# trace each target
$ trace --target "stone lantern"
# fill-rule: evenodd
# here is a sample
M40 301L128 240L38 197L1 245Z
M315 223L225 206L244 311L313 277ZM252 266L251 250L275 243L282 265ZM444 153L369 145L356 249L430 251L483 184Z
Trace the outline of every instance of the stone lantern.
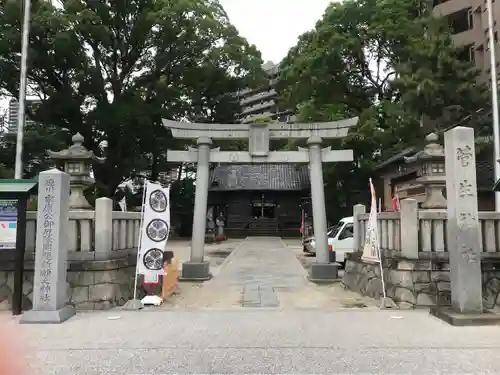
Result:
M447 205L447 201L443 194L443 190L446 186L445 161L445 157L444 148L438 142L439 137L434 132L426 136L426 144L423 150L410 157L405 158L405 163L415 163L418 167L417 171L418 177L415 181L419 183L425 188L425 200L420 206L425 209L446 209Z
M91 168L93 163L103 163L106 158L100 158L94 155L93 151L89 151L83 146L84 138L79 132L72 137L72 144L68 149L57 152L48 150L49 157L57 164L62 164L65 172L69 174L71 183L70 209L92 209L92 207L88 202L84 195L85 189L94 185L95 181L91 176Z

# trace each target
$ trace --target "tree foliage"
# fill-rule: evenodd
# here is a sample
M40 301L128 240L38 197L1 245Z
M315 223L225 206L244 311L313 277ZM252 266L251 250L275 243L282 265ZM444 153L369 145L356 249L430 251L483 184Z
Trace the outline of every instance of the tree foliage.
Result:
M427 132L445 128L457 119L449 114L453 111L457 117L467 116L488 104L485 87L477 83L478 72L470 62L463 60L462 51L454 47L446 23L432 17L427 7L428 1L416 0L347 0L341 3L332 3L314 29L302 35L282 63L279 90L283 105L295 110L302 121L328 121L359 115L359 124L342 143L332 142L337 147L353 148L355 156L354 163L345 163L327 167L327 197L330 207L345 207L345 214L336 209L338 216L348 214L358 198L355 191L367 191L367 180L373 168L378 162L411 145L417 144ZM425 120L425 127L421 127L421 119Z
M28 79L30 88L41 96L43 103L30 117L40 123L52 125L71 134L79 132L84 136L86 147L100 155L102 142L107 141L106 163L95 168L95 175L100 187L110 196L121 181L143 170L151 170L153 180L164 166L167 147L182 147L161 124L161 118L201 120L205 122L220 121L231 117L238 109L233 99L222 94L233 92L259 78L261 61L259 53L239 35L217 0L61 0L57 6L50 0L35 0L32 5L32 17L30 34ZM20 15L22 1L0 0L0 90L16 97L19 89Z
M61 130L53 126L28 123L25 128L23 139L23 171L24 169L23 178L32 178L37 176L39 172L49 169L53 164L47 157L47 150L59 151L67 147L70 142L71 136L67 131ZM17 133L6 133L0 139L0 159L7 171L15 171L15 158L17 139ZM13 174L10 178L13 178Z

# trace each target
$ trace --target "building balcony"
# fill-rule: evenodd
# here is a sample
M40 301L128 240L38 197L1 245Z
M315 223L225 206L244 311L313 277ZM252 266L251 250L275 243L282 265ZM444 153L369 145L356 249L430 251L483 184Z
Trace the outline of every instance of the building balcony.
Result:
M242 109L241 116L243 116L251 114L257 112L261 112L266 109L271 108L276 105L275 101L273 100L269 100L262 103L251 105L253 106L246 107Z
M442 1L434 7L433 12L434 16L438 17L442 17L462 11L467 10L470 8L473 10L477 9L477 7L481 5L481 0L450 0L444 1L440 0Z
M241 123L250 123L254 122L259 119L264 117L270 117L272 118L275 114L274 112L266 111L264 112L263 112L256 114L249 115L242 118L240 120Z
M473 28L453 35L451 36L454 43L458 47L465 46L473 44L478 45L482 43L484 39L482 31L480 28Z
M272 90L264 91L255 95L249 96L241 100L240 103L241 106L247 106L251 105L252 102L256 102L260 100L265 99L276 96L277 94L276 90L274 89L270 89Z

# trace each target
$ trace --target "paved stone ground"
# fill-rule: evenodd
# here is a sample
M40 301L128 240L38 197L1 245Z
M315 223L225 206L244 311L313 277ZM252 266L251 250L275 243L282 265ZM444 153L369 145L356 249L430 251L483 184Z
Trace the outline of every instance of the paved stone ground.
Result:
M180 283L180 293L171 297L162 305L162 309L174 310L197 309L218 310L239 307L240 291L236 288L227 287L219 288L205 288L205 284L185 282ZM237 248L241 245L242 240L229 239L223 242L206 245L205 250L205 260L209 261L211 273L216 278L221 268L225 265L227 257ZM169 243L170 248L181 263L189 260L190 256L190 240L176 240Z
M310 273L311 268L312 264L316 261L316 257L314 255L303 252L303 247L300 239L283 239L284 244L286 246L294 251L297 258L304 268L306 269L307 273ZM340 280L343 275L344 271L343 269L338 269Z
M17 341L22 343L21 355L25 354L34 374L47 375L202 374L498 374L498 355L500 348L500 327L460 328L451 327L432 317L424 311L304 310L245 309L238 311L209 311L99 312L80 314L61 325L17 325Z
M217 276L205 284L206 289L226 287L239 288L242 295L240 299L243 307L279 307L277 289L303 288L307 283L307 273L297 261L292 253L284 245L280 238L270 237L247 238L235 252Z
M301 255L300 240L283 240L271 237L255 237L240 241L235 241L213 246L206 250L208 254L219 251L222 245L227 249L236 249L220 266L212 266L213 279L202 284L192 283L180 283L181 291L179 295L173 296L163 305L164 309L174 310L185 309L200 309L217 310L240 309L249 307L289 309L334 308L350 308L357 307L376 308L377 302L373 300L342 289L339 284L325 285L315 285L307 280L308 271L301 265L297 257ZM185 258L180 258L188 260L188 242L186 246Z
M229 240L218 243L209 244L205 246L205 254L206 260L210 262L211 272L216 275L225 259L234 249L240 245L241 240L233 239L229 239ZM175 256L180 260L180 264L190 259L190 250L191 240L186 240L178 239L170 241L168 245L170 250L174 251Z
M497 374L500 345L500 327L462 328L451 327L432 317L425 311L381 311L374 307L374 301L363 299L341 289L338 284L331 286L317 286L308 282L305 276L306 272L297 259L296 243L283 243L279 239L247 239L240 248L240 241L214 246L209 257L216 275L212 280L203 284L181 284L181 294L159 308L150 308L135 312L116 310L104 312L81 313L60 325L17 325L17 318L11 318L8 314L0 315L0 330L8 325L16 329L9 341L0 331L0 340L8 341L8 347L24 359L32 371L27 374L54 375L210 374L464 374ZM227 253L236 246L235 251L223 261L211 257L218 252Z

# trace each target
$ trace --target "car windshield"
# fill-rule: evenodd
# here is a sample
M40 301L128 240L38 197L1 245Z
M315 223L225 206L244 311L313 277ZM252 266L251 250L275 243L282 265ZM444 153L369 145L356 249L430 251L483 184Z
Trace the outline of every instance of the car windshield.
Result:
M332 238L336 236L344 224L341 220L340 222L333 226L334 227L329 228L329 230L327 233L328 237Z

